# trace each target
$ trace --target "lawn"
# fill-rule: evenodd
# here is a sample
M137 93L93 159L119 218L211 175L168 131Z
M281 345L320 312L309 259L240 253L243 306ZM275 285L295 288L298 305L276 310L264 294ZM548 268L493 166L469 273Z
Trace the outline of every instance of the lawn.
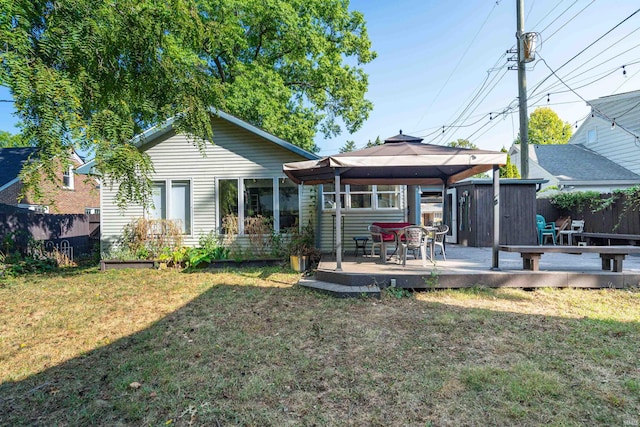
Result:
M353 425L358 426L559 425L640 426L640 290L562 290L472 289L418 293L413 297L339 300L299 288L295 274L268 269L191 273L143 270L99 272L92 269L77 269L55 274L27 276L0 282L0 425L199 425L214 426Z

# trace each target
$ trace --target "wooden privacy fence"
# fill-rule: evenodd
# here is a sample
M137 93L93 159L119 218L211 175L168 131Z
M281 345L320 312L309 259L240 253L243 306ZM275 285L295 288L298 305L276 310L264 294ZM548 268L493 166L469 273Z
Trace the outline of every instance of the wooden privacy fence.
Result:
M34 213L24 213L0 213L0 250L6 250L8 245L15 245L15 249L25 253L30 239L44 242L46 248L52 248L71 247L75 256L90 254L99 239L99 215L64 214L66 215Z
M584 218L585 222L584 232L629 234L640 234L640 212L637 210L628 211L625 215L622 215L624 210L626 200L626 196L622 195L614 202L609 206L601 210L593 212L591 207L587 206L580 210L574 208L567 210L562 210L552 205L549 199L543 198L537 198L537 213L543 215L547 221L553 221L561 216L569 216L573 219L579 220ZM611 197L611 194L603 194L599 197L603 200Z

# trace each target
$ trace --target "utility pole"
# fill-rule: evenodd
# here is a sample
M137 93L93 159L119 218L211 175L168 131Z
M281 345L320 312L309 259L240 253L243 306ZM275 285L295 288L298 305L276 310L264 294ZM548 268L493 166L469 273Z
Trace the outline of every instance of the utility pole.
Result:
M525 40L524 29L524 0L516 0L517 4L517 56L518 78L519 108L520 132L520 160L521 166L520 170L522 179L529 179L529 157L528 134L528 123L527 100L525 59L524 44Z

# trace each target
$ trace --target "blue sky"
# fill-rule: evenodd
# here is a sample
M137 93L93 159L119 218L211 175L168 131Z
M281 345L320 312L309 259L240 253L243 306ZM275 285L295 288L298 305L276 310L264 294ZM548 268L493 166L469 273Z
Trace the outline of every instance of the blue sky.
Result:
M424 137L424 142L443 144L463 137L485 149L498 149L509 146L518 133L517 86L517 70L509 71L506 50L515 46L516 18L516 0L467 0L455 3L431 0L398 0L392 1L352 0L350 8L364 13L369 34L378 57L364 68L370 77L367 98L375 104L369 119L358 132L326 140L320 135L315 139L323 155L336 153L347 140L353 140L358 148L379 136L383 139L397 134L401 128L405 134ZM540 32L541 40L537 61L529 64L527 74L529 114L538 106L549 106L565 121L578 126L590 111L581 97L587 100L640 89L640 12L582 53L584 49L635 12L640 6L636 0L597 1L591 0L525 0L525 31ZM0 101L0 129L16 133L16 118L11 115L12 104ZM549 69L555 70L573 91L559 82ZM8 90L0 87L0 99L11 99ZM621 70L625 65L626 78Z

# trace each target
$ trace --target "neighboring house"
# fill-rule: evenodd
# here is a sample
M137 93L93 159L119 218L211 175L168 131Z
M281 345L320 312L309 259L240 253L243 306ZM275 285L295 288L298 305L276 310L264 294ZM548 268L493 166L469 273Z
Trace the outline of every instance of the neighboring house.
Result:
M622 189L631 187L640 183L640 175L629 170L580 144L558 144L556 145L530 145L529 150L529 163L530 177L548 180L542 187L556 187L561 191L598 191L602 193L608 193L616 189ZM513 163L520 166L520 144L513 144L509 151Z
M640 113L640 90L604 97L589 101L592 108L592 114L588 116L570 139L569 144L580 145L606 158L635 173L640 175Z
M120 238L124 227L136 218L159 218L179 221L183 229L185 246L196 246L200 237L211 232L223 234L225 218L237 216L237 242L245 245L249 243L244 229L246 221L259 215L272 219L275 231L285 232L296 224L305 223L316 218L314 188L295 185L282 171L282 163L318 159L316 155L278 138L231 115L221 112L212 112L214 143L205 145L204 156L186 135L176 133L170 120L145 132L134 140L139 149L148 154L154 165L153 182L153 207L146 211L141 205L131 204L123 210L119 209L116 202L117 185L111 186L104 182L101 188L101 250L104 255ZM90 170L93 162L88 162L83 172Z
M22 147L18 148L0 148L0 203L45 213L74 214L99 213L99 193L96 180L81 176L76 176L75 169L83 165L84 161L74 152L69 159L72 165L68 168L61 166L59 170L59 182L54 182L43 176L40 181L40 189L43 195L43 200L36 201L27 193L24 198L20 196L24 188L19 175L24 165L37 156L37 149L33 147Z

